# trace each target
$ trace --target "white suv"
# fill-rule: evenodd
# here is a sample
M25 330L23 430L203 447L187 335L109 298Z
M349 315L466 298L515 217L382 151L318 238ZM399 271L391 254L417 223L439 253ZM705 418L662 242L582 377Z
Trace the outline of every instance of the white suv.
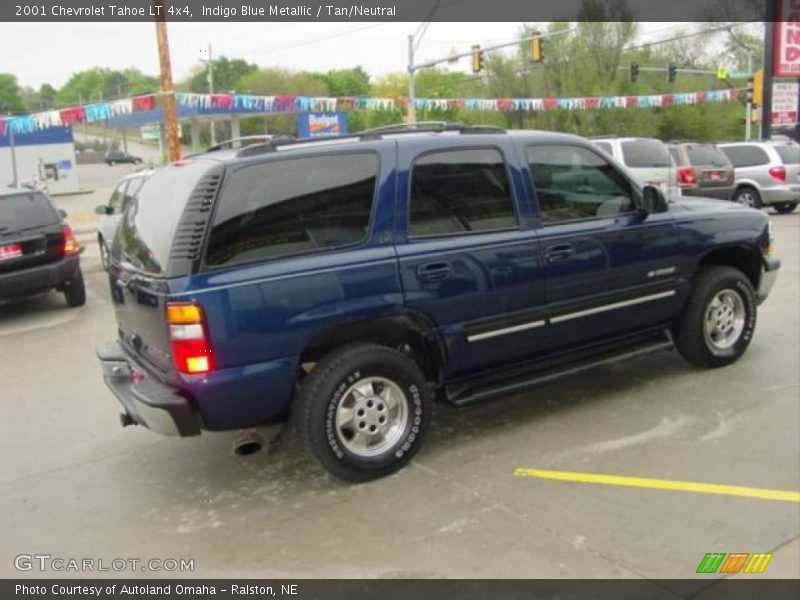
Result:
M669 195L682 195L677 179L677 171L667 146L660 140L652 138L601 136L589 138L603 151L625 166L642 183L657 186Z

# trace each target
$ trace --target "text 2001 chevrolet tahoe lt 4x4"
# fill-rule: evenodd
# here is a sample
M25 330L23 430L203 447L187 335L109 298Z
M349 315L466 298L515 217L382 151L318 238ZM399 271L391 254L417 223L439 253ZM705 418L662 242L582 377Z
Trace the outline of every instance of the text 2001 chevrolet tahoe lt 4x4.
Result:
M780 263L772 255L769 218L760 212L725 202L693 199L669 204L657 189L637 184L626 171L587 140L569 135L448 125L432 131L389 129L324 141L281 142L208 153L155 171L125 214L111 249L110 280L120 339L97 348L106 382L123 405L122 424L138 423L161 433L184 435L254 426L291 417L309 450L334 475L357 482L384 476L407 464L424 440L434 398L460 405L527 389L540 382L606 362L674 346L690 362L708 368L732 364L744 353L754 333L757 306L768 294Z

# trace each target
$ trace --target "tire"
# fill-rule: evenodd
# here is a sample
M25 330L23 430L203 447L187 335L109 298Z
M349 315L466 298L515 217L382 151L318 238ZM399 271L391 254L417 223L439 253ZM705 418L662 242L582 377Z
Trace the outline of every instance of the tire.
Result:
M686 306L675 327L675 340L678 351L689 362L700 367L711 368L723 367L734 363L744 354L753 336L757 315L754 289L749 279L738 269L725 266L712 266L699 271Z
M102 236L98 236L98 244L100 253L101 263L104 270L108 271L109 267L109 249Z
M115 161L109 161L107 164L110 166L115 166Z
M377 345L357 344L345 346L323 357L301 384L294 409L293 419L304 446L331 474L350 482L363 482L386 476L405 466L421 446L427 430L432 404L431 391L424 376L415 362L395 350Z
M732 198L732 201L754 209L758 209L762 208L762 200L758 191L754 188L748 186L744 186L736 190Z
M86 300L85 284L81 270L79 268L76 274L72 279L65 283L64 293L67 304L71 307L78 307L84 305Z
M797 207L799 203L793 202L784 202L780 203L776 203L771 206L779 213L783 214L787 214L793 212Z

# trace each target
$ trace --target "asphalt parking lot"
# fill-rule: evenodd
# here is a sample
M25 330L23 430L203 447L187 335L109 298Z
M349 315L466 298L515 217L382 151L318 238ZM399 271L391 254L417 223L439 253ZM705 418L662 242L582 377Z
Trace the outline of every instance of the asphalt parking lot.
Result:
M800 577L800 502L785 499L709 494L707 489L680 491L518 476L518 468L683 481L793 492L800 490L800 310L800 213L772 216L783 266L771 298L761 307L755 338L741 362L715 372L692 368L675 353L663 353L600 369L514 397L463 409L439 408L424 448L407 469L383 480L353 487L326 475L291 442L274 454L232 455L233 432L184 439L164 438L141 428L120 428L116 403L103 384L94 355L95 345L116 335L106 279L93 255L86 258L88 301L83 309L68 309L58 293L0 307L0 529L3 533L0 577L88 576L92 573L18 572L13 557L36 553L66 558L194 558L194 577L250 577L677 578L695 577L697 567L706 552L775 553L762 577ZM81 215L108 191L101 182L92 195L56 201ZM127 570L122 576L181 575Z

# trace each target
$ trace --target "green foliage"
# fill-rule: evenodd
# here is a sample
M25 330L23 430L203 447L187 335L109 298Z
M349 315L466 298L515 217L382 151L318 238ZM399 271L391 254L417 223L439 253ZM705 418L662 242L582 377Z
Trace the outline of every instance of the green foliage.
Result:
M20 113L25 112L26 108L21 95L21 90L17 82L16 76L8 73L0 73L0 114L15 113Z
M241 59L232 59L222 56L213 61L213 70L214 90L218 93L226 93L232 90L239 91L238 82L242 77L258 70L258 66ZM202 66L194 71L184 88L191 92L198 93L209 93L208 66Z
M70 78L59 90L55 99L56 104L62 107L74 104L94 102L154 92L159 88L159 81L154 77L146 75L134 68L115 70L98 67L74 73Z
M334 96L364 96L368 95L370 90L369 75L359 66L354 68L348 69L332 70L325 73L316 73L315 76L327 85L330 94Z

